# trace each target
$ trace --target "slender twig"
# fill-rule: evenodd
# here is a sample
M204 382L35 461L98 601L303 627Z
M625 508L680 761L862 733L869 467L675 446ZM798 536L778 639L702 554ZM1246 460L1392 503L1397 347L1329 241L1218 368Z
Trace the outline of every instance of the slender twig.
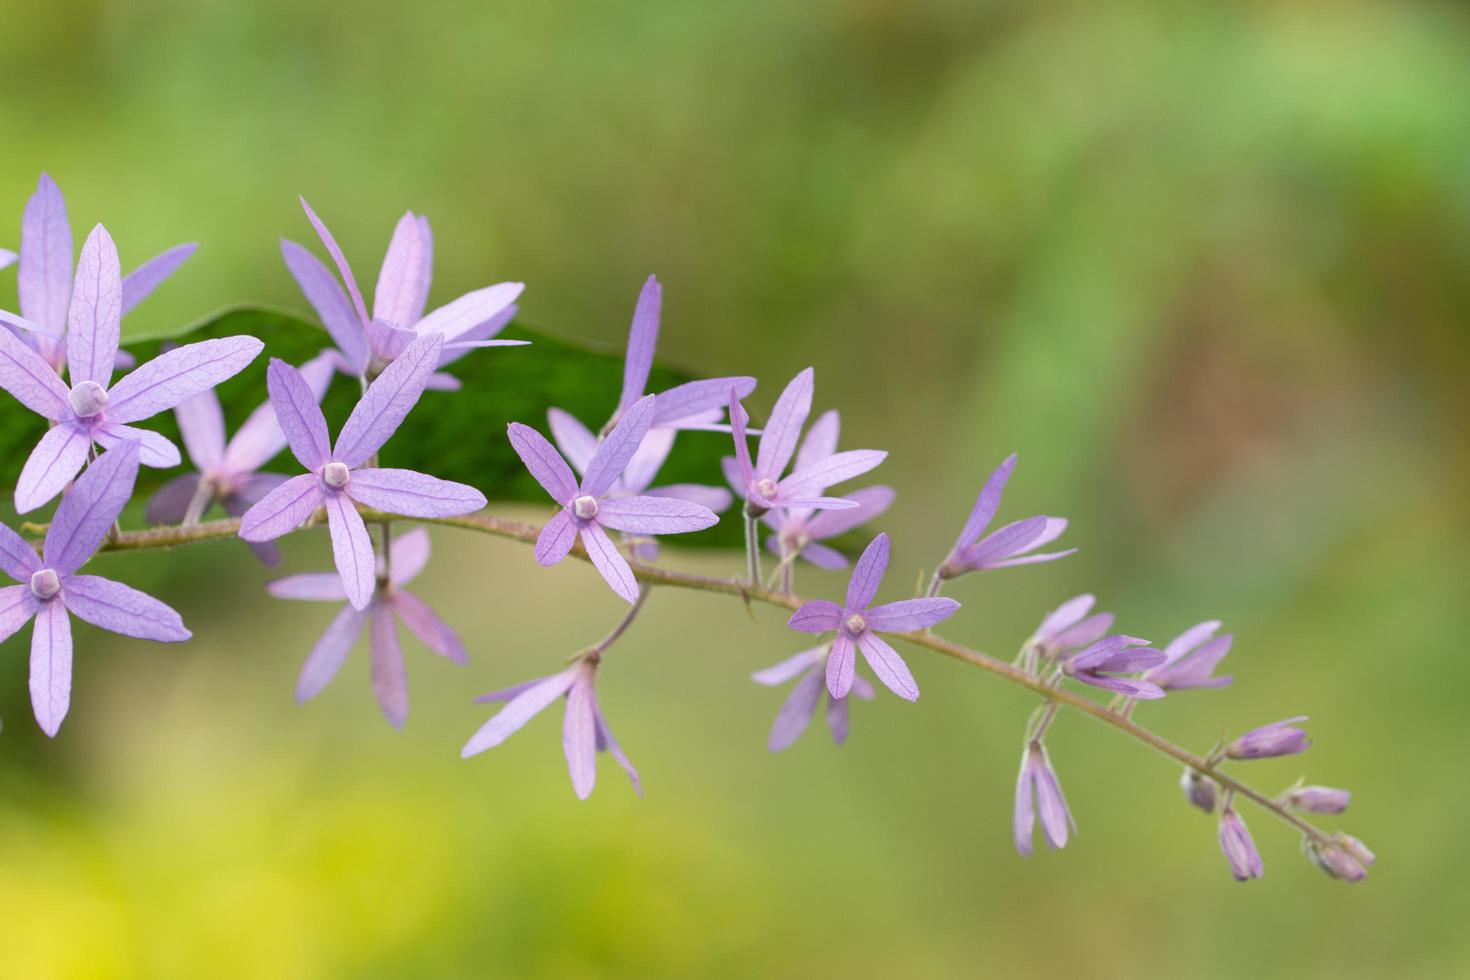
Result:
M1322 845L1330 844L1334 838L1271 796L1239 780L1210 759L1195 754L1099 703L1068 689L1056 687L1020 667L924 630L893 635L907 642L979 668L1028 690L1052 703L1072 709L1137 740L1161 754L1217 783L1222 789L1248 799ZM757 603L794 610L806 602L803 597L763 587L761 582L686 573L634 561L629 564L636 577L644 583L741 597L746 604ZM190 527L171 526L124 533L102 545L101 551L157 550L234 537L239 530L239 519L210 521ZM534 545L542 529L534 524L482 513L459 517L427 519L405 518L363 508L363 518L369 522L404 521L455 527ZM586 561L587 557L579 542L570 553Z

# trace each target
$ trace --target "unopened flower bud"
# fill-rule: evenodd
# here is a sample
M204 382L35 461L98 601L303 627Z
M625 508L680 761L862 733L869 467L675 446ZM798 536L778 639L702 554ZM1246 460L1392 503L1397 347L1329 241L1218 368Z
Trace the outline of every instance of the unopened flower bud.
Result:
M1303 853L1317 867L1332 878L1352 883L1363 880L1367 874L1363 865L1341 844L1335 841L1326 843L1304 836L1302 844Z
M1304 730L1294 727L1295 723L1307 720L1306 716L1297 716L1249 731L1232 742L1225 748L1225 755L1232 759L1247 760L1295 754L1305 751L1311 744Z
M1236 880L1245 881L1263 876L1263 862L1244 822L1233 809L1227 804L1221 813L1219 828L1220 844Z
M1350 793L1346 790L1314 785L1294 787L1285 794L1285 802L1293 808L1302 811L1325 814L1335 814L1343 812L1350 802Z
M1216 802L1216 783L1196 770L1186 767L1181 777L1180 785L1188 802L1206 813L1213 813Z

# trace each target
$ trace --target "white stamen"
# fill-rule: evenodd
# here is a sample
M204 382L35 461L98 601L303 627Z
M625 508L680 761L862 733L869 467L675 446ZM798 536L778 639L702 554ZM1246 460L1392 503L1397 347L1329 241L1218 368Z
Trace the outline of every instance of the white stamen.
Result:
M759 479L755 486L756 492L768 500L774 498L778 491L777 482L767 477Z
M599 510L598 501L590 495L582 495L574 499L572 503L572 511L578 519L589 520L596 517Z
M350 471L347 465L339 461L333 461L326 464L322 472L323 481L328 486L335 489L341 489L347 485Z
M845 620L843 625L846 631L854 635L858 635L864 632L868 628L865 619L859 614L854 613Z
M107 391L97 382L89 380L78 383L69 393L69 403L78 418L91 418L101 413L108 404L109 398Z
M44 600L52 597L60 591L59 577L54 569L46 568L37 571L32 575L30 585L33 594L36 598Z

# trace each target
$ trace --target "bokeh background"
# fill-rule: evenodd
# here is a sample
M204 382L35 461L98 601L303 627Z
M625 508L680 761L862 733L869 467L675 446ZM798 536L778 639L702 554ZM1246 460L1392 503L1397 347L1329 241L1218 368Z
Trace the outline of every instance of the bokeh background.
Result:
M782 697L747 676L800 647L778 614L696 594L658 593L603 670L601 700L648 786L641 802L605 758L593 799L579 804L567 784L554 714L470 763L456 749L488 714L471 696L554 668L618 617L619 604L584 564L539 570L523 546L442 532L420 590L467 635L473 662L461 669L407 643L413 712L400 733L377 714L361 649L320 700L293 705L294 675L330 610L265 598L266 572L233 545L95 563L178 606L197 639L168 648L79 628L74 710L55 742L40 735L25 706L25 632L0 649L0 973L8 977L811 976L1447 977L1469 970L1465 617L1470 336L1470 9L1453 2L834 2L518 4L9 0L0 17L0 245L15 247L22 205L43 168L62 184L77 234L106 220L129 266L180 239L204 242L200 255L128 322L132 332L166 330L237 300L304 308L275 251L278 236L310 237L294 196L308 194L363 272L375 268L396 216L411 206L435 223L437 300L495 280L526 280L525 323L609 349L622 343L639 282L656 271L667 288L661 356L699 373L755 373L757 418L795 370L816 364L819 407L841 407L846 445L891 448L880 477L898 488L889 598L946 550L986 472L1011 450L1022 458L1001 516L1068 515L1075 558L961 581L955 638L1007 655L1057 601L1093 590L1129 631L1161 640L1214 616L1236 633L1233 688L1148 705L1141 718L1200 750L1224 733L1304 712L1317 743L1305 757L1252 764L1249 775L1272 790L1302 775L1358 793L1343 822L1381 856L1369 883L1347 888L1308 866L1287 828L1247 811L1268 870L1263 882L1232 883L1207 819L1182 804L1171 765L1088 721L1066 717L1050 741L1081 832L1064 852L1020 860L1010 846L1011 792L1029 698L965 667L912 651L923 699L859 705L850 744L837 750L816 726L787 754L768 756L763 740ZM326 539L318 531L288 543L288 570L323 568ZM669 550L671 564L731 573L737 555ZM802 591L832 594L842 579L803 571ZM14 303L14 270L0 273L0 306ZM484 418L484 439L503 439L504 418ZM470 391L441 403L472 414Z

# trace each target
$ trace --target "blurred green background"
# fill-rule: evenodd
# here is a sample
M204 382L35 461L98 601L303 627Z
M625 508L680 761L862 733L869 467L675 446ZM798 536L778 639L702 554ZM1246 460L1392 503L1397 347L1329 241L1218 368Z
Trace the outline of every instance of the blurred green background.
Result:
M277 237L310 238L294 195L307 194L367 278L405 207L428 213L437 233L436 301L502 278L526 280L525 322L589 344L621 345L641 278L656 271L666 284L662 357L698 372L758 374L757 418L795 370L818 365L818 407L841 407L846 447L888 447L895 559L884 595L895 599L946 550L985 474L1010 450L1022 458L1001 516L1068 515L1073 559L962 580L953 637L1006 656L1057 601L1090 589L1129 631L1162 641L1205 617L1235 631L1234 687L1148 705L1139 717L1191 746L1299 711L1313 716L1307 756L1252 764L1248 775L1273 790L1303 774L1358 794L1341 822L1380 854L1369 883L1347 888L1308 866L1286 828L1247 810L1268 870L1263 882L1233 884L1207 819L1182 804L1170 764L1084 720L1066 717L1050 741L1081 832L1067 851L1020 860L1010 846L1010 801L1029 698L963 666L910 651L923 699L858 705L850 743L838 751L815 725L791 751L771 758L763 740L782 697L747 675L801 647L776 613L696 594L660 593L609 659L599 687L606 713L648 786L641 802L605 758L590 802L572 797L554 713L469 763L456 750L489 713L472 695L553 669L615 621L620 604L582 563L541 571L523 546L442 532L420 590L467 636L473 662L459 669L406 640L413 712L403 733L378 716L362 649L317 702L293 705L294 676L331 610L265 598L266 572L234 545L95 563L177 605L197 635L186 647L151 646L79 626L74 709L54 743L38 733L25 701L26 632L5 644L0 682L0 973L8 977L809 976L1449 977L1470 970L1466 915L1466 585L1470 316L1470 9L1456 3L599 2L554 4L11 0L0 14L0 246L15 247L22 206L43 168L62 184L77 235L105 220L129 266L181 239L204 242L198 257L128 321L131 332L165 330L235 300L304 307L276 252ZM323 533L289 541L288 570L325 568ZM669 550L670 563L732 573L738 557ZM801 590L832 595L842 579L802 571ZM0 306L15 302L12 269L0 274Z

